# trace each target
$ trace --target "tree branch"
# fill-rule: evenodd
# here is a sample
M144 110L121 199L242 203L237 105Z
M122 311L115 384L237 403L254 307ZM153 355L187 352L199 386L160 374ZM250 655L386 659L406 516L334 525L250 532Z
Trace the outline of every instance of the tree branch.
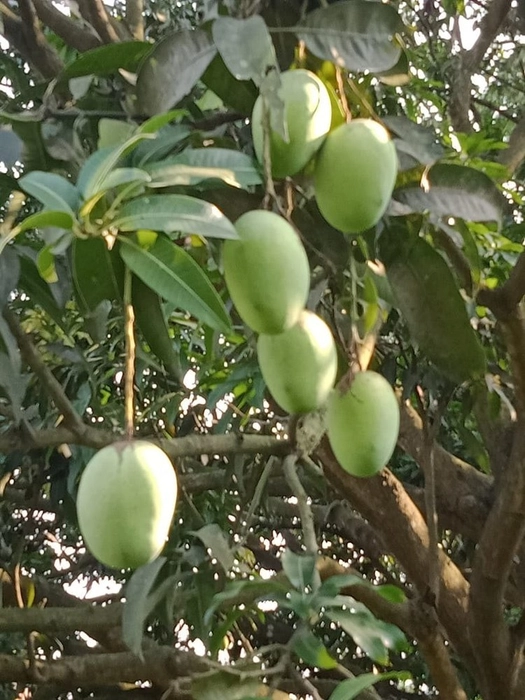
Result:
M29 53L30 63L46 78L53 78L57 76L63 68L63 63L54 49L49 43L41 30L38 18L31 0L18 0L22 30L26 40L26 46Z
M144 4L144 0L126 0L126 22L131 34L136 41L144 41L144 22L143 18Z
M81 52L84 52L99 47L102 43L95 33L91 32L91 26L84 23L84 26L79 22L68 16L56 8L50 0L33 0L34 7L40 20L56 34L65 41L67 45Z
M477 295L477 299L478 303L485 306L490 309L498 320L504 321L512 315L516 307L525 295L525 252L522 252L518 258L516 263L512 269L508 278L504 284L493 290L485 288L480 289ZM525 121L524 119L523 134L524 141L523 146L525 158Z
M102 0L79 0L79 9L82 15L93 27L97 32L100 38L104 44L112 43L116 43L120 41L119 35L111 22L108 14Z
M28 633L34 631L55 634L66 632L83 631L87 633L98 632L109 630L120 625L122 620L123 604L115 603L104 607L89 605L69 609L61 607L4 608L0 610L0 633L18 632Z

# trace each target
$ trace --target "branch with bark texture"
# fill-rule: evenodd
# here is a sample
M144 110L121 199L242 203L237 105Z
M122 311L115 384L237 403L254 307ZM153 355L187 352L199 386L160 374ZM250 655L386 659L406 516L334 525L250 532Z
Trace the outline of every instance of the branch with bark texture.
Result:
M98 47L103 44L98 37L92 30L91 26L69 17L55 7L50 0L33 0L33 4L40 20L69 46L81 52L84 52Z

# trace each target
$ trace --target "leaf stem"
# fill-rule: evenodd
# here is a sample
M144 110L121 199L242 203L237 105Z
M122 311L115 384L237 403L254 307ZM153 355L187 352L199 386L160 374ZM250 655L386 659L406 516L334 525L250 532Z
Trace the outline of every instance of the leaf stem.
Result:
M123 295L125 319L125 368L124 373L125 409L125 431L127 439L132 439L134 434L134 384L135 362L135 352L136 348L135 344L134 327L135 316L132 301L132 271L126 266L124 281L124 295Z

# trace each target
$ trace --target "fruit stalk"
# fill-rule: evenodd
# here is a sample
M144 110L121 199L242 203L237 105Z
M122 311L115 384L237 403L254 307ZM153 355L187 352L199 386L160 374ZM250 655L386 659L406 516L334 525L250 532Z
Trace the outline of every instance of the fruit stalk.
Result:
M128 439L132 439L134 434L134 388L135 354L136 348L135 344L134 327L135 316L132 301L132 274L130 269L126 267L124 283L125 340L125 355L124 386L125 434Z

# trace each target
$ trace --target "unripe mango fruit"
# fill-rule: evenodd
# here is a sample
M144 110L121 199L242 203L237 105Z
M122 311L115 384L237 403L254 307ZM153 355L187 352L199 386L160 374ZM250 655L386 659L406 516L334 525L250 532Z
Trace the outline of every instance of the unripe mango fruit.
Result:
M257 344L258 358L261 371L270 392L279 405L289 413L306 413L317 409L324 404L335 381L337 368L337 352L332 334L326 323L314 313L304 310L296 324L290 329L279 335L260 335Z
M272 334L282 333L296 323L307 301L310 282L310 271L307 255L296 231L285 219L274 213L261 210L254 210L244 214L237 220L235 227L239 235L239 240L228 239L223 246L223 266L227 288L241 318L251 329L259 333Z
M289 139L287 143L276 131L270 131L270 153L273 178L292 176L304 168L318 150L330 128L331 122L331 103L329 94L321 80L315 74L303 69L285 71L280 75L281 83L279 94L284 103L285 120ZM251 121L253 142L257 159L263 165L264 139L263 119L264 113L263 97L259 96L254 105Z
M151 561L159 555L165 544L173 517L177 496L177 481L175 471L169 458L160 448L146 441L121 441L110 445L97 452L88 463L81 477L77 497L77 512L80 530L87 548L102 564L118 569L137 568Z
M392 387L382 375L372 371L367 371L356 374L349 389L343 393L338 387L332 391L328 400L326 421L328 438L333 452L342 468L349 473L358 477L370 477L381 471L391 457L395 447L399 433L400 417L399 405Z
M391 198L397 175L397 157L395 147L386 129L372 119L356 119L348 123L341 125L328 135L317 156L314 175L314 186L316 199L320 210L325 219L334 227L347 234L355 234L360 233L374 226L384 214Z

